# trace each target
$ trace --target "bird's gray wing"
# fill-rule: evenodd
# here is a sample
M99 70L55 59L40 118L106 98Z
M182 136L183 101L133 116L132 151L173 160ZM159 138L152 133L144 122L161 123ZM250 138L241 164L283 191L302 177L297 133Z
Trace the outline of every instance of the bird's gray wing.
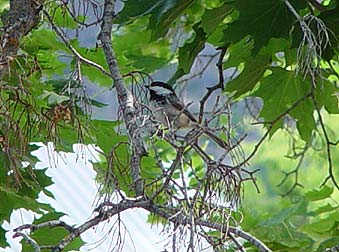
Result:
M184 104L180 99L176 97L177 98L173 99L175 98L169 99L169 103L173 105L177 110L182 111L182 113L188 116L193 122L197 122L197 121L193 115L186 109Z

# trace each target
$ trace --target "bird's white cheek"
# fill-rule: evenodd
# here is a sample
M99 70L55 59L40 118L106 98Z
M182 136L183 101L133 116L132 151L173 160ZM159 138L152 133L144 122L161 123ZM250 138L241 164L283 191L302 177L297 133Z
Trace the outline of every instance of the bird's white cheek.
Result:
M173 93L172 91L166 88L158 86L154 86L149 88L154 91L156 94L161 95L168 95Z

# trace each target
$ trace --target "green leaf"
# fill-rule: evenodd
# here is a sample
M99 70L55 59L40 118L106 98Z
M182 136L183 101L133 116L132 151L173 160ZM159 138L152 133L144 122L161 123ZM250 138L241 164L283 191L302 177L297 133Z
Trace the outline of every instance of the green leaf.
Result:
M72 16L70 15L68 11L66 11L62 8L58 8L58 6L53 6L55 9L53 17L53 23L58 26L64 28L74 29L78 27L78 25L74 20ZM86 20L81 20L84 21Z
M9 8L10 5L8 0L1 0L0 3L0 10L1 12L5 9ZM2 25L2 22L1 23Z
M289 113L298 121L297 126L300 133L304 140L308 141L311 136L312 129L315 129L315 122L313 116L313 112L314 108L309 99L304 97L309 93L311 88L311 84L307 79L303 79L301 76L297 75L293 72L285 70L279 67L271 68L272 73L264 78L258 90L251 95L262 98L264 104L260 114L266 122L273 122L290 108L297 101L301 99L302 101ZM278 121L281 126L282 117ZM271 135L273 135L275 131L271 131ZM278 128L275 128L276 131Z
M51 77L57 75L55 74L63 75L65 70L67 66L67 64L59 59L59 53L57 52L52 52L49 50L40 50L37 54L36 56L38 60L40 67L45 71L43 72Z
M211 9L206 10L202 17L201 18L201 23L200 25L204 30L207 34L209 34L213 33L220 23L224 22L223 21L229 13L233 10L233 6L228 3L224 3L223 5L217 8Z
M66 237L70 233L61 227L54 227L53 229L47 228L43 228L35 231L31 237L36 241L37 241L40 246L46 246L55 245L59 243L62 239ZM77 237L65 247L62 251L67 251L76 250L80 249L81 246L85 244L81 239L82 238ZM23 251L25 251L30 252L30 251L34 252L32 245L25 243L27 242L23 239L21 242Z
M255 59L247 61L244 69L240 74L240 75L226 84L226 92L235 92L234 98L237 98L247 92L251 91L258 82L260 80L261 80L266 69L269 67L270 63L270 57L261 55L258 55Z
M325 218L321 219L309 224L304 225L302 228L303 231L316 233L321 234L328 234L331 232L329 231L335 230L338 228L339 224L339 212L335 212L333 213L332 213Z
M306 141L306 142L310 142L311 141L312 133L316 128L316 124L313 115L314 110L314 106L311 100L309 99L305 99L302 103L298 104L298 106L290 112L290 115L297 120L297 128L302 139Z
M326 250L336 246L338 246L339 242L339 237L337 234L335 237L331 237L327 239L326 239L320 243L316 251L317 252L330 251L334 251L332 250Z
M7 231L3 229L1 225L2 223L1 221L0 224L0 248L3 247L9 246L9 244L8 244L5 236L6 232Z
M141 167L141 177L149 179L154 180L160 176L161 175L161 171L160 167L156 165L156 161L155 161L154 157L149 156L142 158Z
M150 0L146 1L142 0L123 0L124 4L124 8L119 12L118 16L114 21L115 23L119 23L121 24L126 22L137 17L146 15L150 13L155 9L165 2L164 0Z
M259 225L264 226L273 226L279 224L280 224L290 217L298 210L299 206L299 205L295 206L292 206L288 208L284 208L279 212L275 214L271 217L260 222Z
M96 142L99 147L106 153L109 153L116 144L123 142L127 142L128 140L127 136L118 135L115 130L115 129L118 125L118 123L113 121L95 120L93 120L92 123L94 129L93 130L96 134Z
M323 12L317 17L323 20L332 33L337 34L339 33L339 7L338 2L334 8Z
M71 100L70 99L70 97L59 95L54 92L52 92L44 90L44 92L42 98L44 98L48 97L48 103L51 104L60 104L64 102L65 101Z
M334 54L338 54L338 44L339 24L339 5L337 1L336 7L327 11L322 12L318 17L319 18L323 21L329 30L330 30L329 35L330 44L324 49L323 50L323 57L328 60L332 58Z
M120 24L139 17L150 15L149 20L149 24L148 28L152 33L152 41L165 35L170 27L176 20L194 1L192 0L183 1L177 0L152 0L148 1L136 0L130 0L128 1L124 1L125 4L123 10L120 12L118 18L114 21Z
M96 100L92 99L90 99L90 101L91 105L96 107L98 108L102 108L108 106L109 106L109 104L100 102Z
M158 154L163 162L170 163L175 159L176 153L175 151L169 143L163 140L160 140L159 138L155 144L155 146L157 150Z
M52 211L54 212L50 212L45 214L39 218L34 220L33 224L40 224L45 222L54 220L58 220L62 217L66 215L67 214L59 212L55 211Z
M320 214L330 212L337 210L338 210L338 207L335 207L331 205L328 203L329 204L320 207L310 213L310 215L314 216L318 216Z
M253 49L254 43L253 39L251 39L247 36L238 42L230 45L227 49L226 56L226 60L224 64L223 63L223 68L226 69L230 67L236 67L241 63L245 62L252 59L251 54L251 50Z
M253 0L238 0L233 3L235 7L239 12L239 18L229 25L229 26L224 32L223 42L229 41L234 43L242 39L247 35L251 35L255 41L254 48L254 54L257 54L263 46L267 45L268 41L272 38L289 38L289 33L293 25L296 21L296 19L288 9L284 2L280 0L263 0L259 1ZM293 2L294 6L297 10L301 8L306 8L307 4L305 1L297 0Z
M49 227L45 227L32 232L31 237L40 245L53 245L57 244L70 233L64 227L55 227L52 229ZM52 212L42 216L42 217L34 221L33 224L37 224L49 221L60 220L61 217L65 215L65 214L57 212ZM77 238L69 244L63 251L69 251L74 249L78 249L85 243L79 238ZM34 251L31 245L27 244L23 239L22 243L23 247L23 251Z
M327 112L331 114L339 114L338 97L339 88L337 87L332 83L326 80L320 80L318 85L315 90L315 97L319 105L324 106Z
M11 189L1 186L0 187L0 202L3 202L3 204L0 204L0 219L9 221L10 213L11 215L12 210L22 208L29 209L34 211L38 211L40 209L40 205L36 200L26 196L19 195L18 193Z
M102 48L95 48L91 49L80 47L78 41L72 41L72 45L82 56L99 65L103 67L108 72L109 72L105 58ZM81 67L82 72L89 80L98 84L101 86L108 87L112 86L112 79L108 76L104 74L99 70L98 69L86 64L82 64ZM76 62L72 61L73 65Z
M69 125L62 125L64 126L59 125L58 137L56 145L56 149L60 151L61 150L68 152L72 152L73 150L73 144L75 144L81 142L81 139L79 139L79 135L77 129L74 128Z
M6 173L2 173L5 183L0 180L0 202L5 202L5 204L0 204L0 220L9 220L10 215L12 210L22 208L28 209L36 212L40 212L42 210L40 209L49 210L50 206L46 204L37 202L37 198L39 197L39 193L45 188L53 184L52 179L45 174L46 169L36 170L29 170L29 168L18 168L18 172L20 172L22 178L25 182L19 187L12 174L7 176Z
M110 160L106 160L109 164L105 162L96 165L98 171L97 180L102 183L107 183L107 166L113 171L115 179L119 186L119 189L123 190L128 196L134 196L131 184L132 182L130 171L130 151L128 145L128 138L122 135L118 135L115 130L119 123L111 121L95 120L92 122L94 130L92 131L96 132L96 143L105 153L109 154ZM111 190L111 188L104 188L104 190ZM113 187L116 185L108 185ZM149 159L148 162L152 163Z
M283 52L285 50L290 48L291 44L291 43L289 40L280 38L271 38L266 46L262 47L259 53L259 54L264 55L270 55L275 56L273 55L279 52Z
M56 35L52 30L48 29L40 28L41 29L33 30L31 31L30 36L25 37L22 42L21 48L26 51L30 53L35 53L35 54L40 50L51 50L50 53L58 50L62 50L64 51L66 47L58 40Z
M310 201L316 201L325 199L330 197L333 192L333 187L325 186L319 190L313 189L315 190L310 191L305 194L306 198Z
M297 252L302 251L311 251L313 241L310 237L303 233L297 230L293 225L285 224L280 223L275 225L266 227L259 226L251 233L254 235L261 238L260 240L264 241L269 247L273 251L293 251ZM302 248L302 250L299 249Z
M154 225L155 224L161 224L166 225L168 224L168 220L163 218L158 215L156 215L152 213L150 213L147 218L147 223Z
M193 37L195 38L190 42L187 42L184 46L179 48L179 57L178 55L179 64L176 72L169 82L170 83L174 82L175 80L179 78L183 75L189 73L197 55L204 49L206 40L207 39L205 31L201 27L195 26L194 29L195 33Z
M118 30L114 35L113 45L117 53L117 57L121 72L126 73L137 70L148 72L150 73L166 65L174 54L170 50L170 45L167 40L161 39L155 41L151 41L151 31L146 29L148 20L145 18L141 18L136 21Z
M81 69L85 76L91 81L103 87L112 87L113 85L113 80L108 76L104 74L96 68L83 64L81 67Z
M194 1L192 0L180 1L182 0L163 0L159 5L152 13L149 20L149 25L148 29L152 31L152 41L162 37L166 35L169 29L180 15L184 12L184 10L190 6Z
M131 54L129 54L125 56L133 62L133 66L137 69L139 69L145 72L150 73L158 69L159 69L167 64L168 60L167 58L162 58L149 55Z

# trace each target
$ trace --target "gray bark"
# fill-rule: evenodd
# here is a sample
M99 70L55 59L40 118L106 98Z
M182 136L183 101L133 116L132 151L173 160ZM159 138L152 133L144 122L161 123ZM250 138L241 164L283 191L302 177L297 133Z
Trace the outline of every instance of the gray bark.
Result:
M40 13L42 9L43 0L38 1L30 0L10 0L10 9L2 14L1 19L4 25L0 40L1 44L0 63L0 79L3 79L4 75L9 71L9 67L17 55L21 39L26 35L34 28L38 25L40 18Z

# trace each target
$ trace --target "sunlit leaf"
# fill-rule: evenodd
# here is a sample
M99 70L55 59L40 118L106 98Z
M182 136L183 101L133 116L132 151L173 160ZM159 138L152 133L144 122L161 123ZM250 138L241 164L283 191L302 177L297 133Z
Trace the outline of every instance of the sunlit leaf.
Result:
M315 189L306 193L305 195L308 200L311 201L315 201L324 199L330 197L334 190L333 188L328 186L324 186L319 190Z

